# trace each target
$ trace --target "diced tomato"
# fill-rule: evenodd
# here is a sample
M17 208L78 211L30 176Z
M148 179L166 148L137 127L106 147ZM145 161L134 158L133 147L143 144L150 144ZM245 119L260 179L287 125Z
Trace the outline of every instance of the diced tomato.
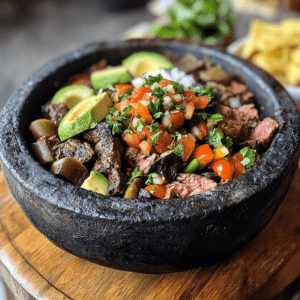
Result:
M195 141L187 137L183 136L182 135L180 142L183 146L183 153L181 157L183 161L187 161L192 154L194 150L195 146Z
M166 187L162 185L152 184L154 185L150 185L144 188L148 191L154 196L158 198L163 199L166 193Z
M169 132L165 132L159 136L155 141L156 145L154 146L155 150L159 153L162 153L168 150L170 150L166 147L169 146L173 141L172 137L167 133Z
M145 125L144 130L146 135L146 139L148 139L154 134L158 132L154 130L152 133L151 133L149 128L146 126ZM159 124L158 126L160 130L163 130L161 131L166 132L166 127L163 125Z
M195 149L191 157L193 159L197 158L200 166L199 170L203 168L214 159L214 155L209 145L207 144L199 146Z
M119 84L115 85L115 88L118 94L118 96L120 96L124 94L127 90L132 89L133 89L133 85L131 84Z
M161 80L160 80L159 84L161 87L165 87L169 85L170 85L171 81L167 79L163 79Z
M124 109L130 105L130 101L127 99L125 99L123 100L116 105L116 107L120 113L122 113Z
M223 179L226 180L231 180L234 172L234 165L231 163L222 158L220 159L214 160L211 164L212 169Z
M245 168L244 167L241 163L241 162L244 158L239 152L232 157L231 162L234 166L234 169L233 178L235 178L243 174Z
M173 131L183 126L184 122L184 113L182 111L178 111L172 112L171 110L171 123L172 125L171 130L173 130Z
M139 148L139 145L142 139L143 140L145 137L145 133L141 132L142 133L126 133L123 138L123 139L127 144L130 147Z
M209 130L206 123L202 120L201 120L199 124L198 123L197 127L201 133L202 134L202 138L206 137L208 135L209 131Z
M151 143L145 140L143 140L139 145L140 148L142 153L147 156L149 156L152 151L153 147Z
M131 104L132 103L136 103L142 99L144 94L147 93L152 93L152 90L150 88L146 87L141 87L137 88L134 88L132 93L130 97Z
M186 100L189 102L190 102L194 103L195 109L202 109L206 108L209 103L212 100L206 96L196 96L195 93L189 90L188 91L184 91L184 95Z
M146 124L152 124L150 123L154 120L153 119L149 111L147 106L145 106L141 103L139 102L136 109L135 110L135 114L145 118Z

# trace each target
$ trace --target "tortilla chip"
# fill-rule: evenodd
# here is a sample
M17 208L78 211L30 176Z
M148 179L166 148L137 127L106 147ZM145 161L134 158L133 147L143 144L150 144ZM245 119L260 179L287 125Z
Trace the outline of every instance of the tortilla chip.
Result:
M300 85L300 66L292 63L290 63L287 68L286 72L287 78L289 82L289 84L294 85Z

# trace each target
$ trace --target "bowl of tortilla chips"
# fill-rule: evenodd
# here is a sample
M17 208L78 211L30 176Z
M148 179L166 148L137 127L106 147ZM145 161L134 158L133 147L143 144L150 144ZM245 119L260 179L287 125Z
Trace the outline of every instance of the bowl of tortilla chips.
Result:
M267 71L285 86L290 95L296 100L300 101L300 19L287 19L277 24L264 22L257 20L253 21L250 28L248 36L238 40L229 45L227 49L228 52L242 57L247 60L257 65Z

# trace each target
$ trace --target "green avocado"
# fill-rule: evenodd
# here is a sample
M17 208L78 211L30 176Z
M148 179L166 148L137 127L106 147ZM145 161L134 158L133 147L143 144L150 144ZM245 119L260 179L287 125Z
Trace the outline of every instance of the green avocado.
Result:
M74 136L79 133L83 132L85 130L94 127L98 123L104 119L109 112L109 108L113 106L113 102L106 92L105 92L96 96L92 96L83 100L73 107L64 117L60 123L58 129L58 134L61 141L64 141L69 138Z
M108 186L109 183L107 178L101 174L96 171L91 171L91 172L90 176L86 179L85 180L81 186L82 188L96 192L100 194L106 195L110 195L109 194L107 190Z
M157 53L151 52L138 52L131 55L122 61L122 64L127 67L127 68L131 74L135 77L140 77L145 73L149 73L158 71L160 69L169 69L173 67L173 64L167 59L162 55Z
M109 88L111 86L116 84L120 84L130 82L132 78L128 72L125 66L117 66L112 68L108 68L101 70L96 71L91 74L91 81L94 89L96 90Z
M53 98L52 101L53 104L62 103L66 103L68 108L70 109L72 108L78 103L84 99L94 95L94 90L86 86L75 86L71 85L62 88L55 93Z

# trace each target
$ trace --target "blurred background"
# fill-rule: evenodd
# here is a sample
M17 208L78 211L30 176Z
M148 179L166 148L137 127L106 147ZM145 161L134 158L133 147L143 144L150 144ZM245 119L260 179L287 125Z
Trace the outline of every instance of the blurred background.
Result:
M92 42L99 41L110 41L138 37L149 36L151 24L166 24L165 9L173 5L175 0L84 0L47 0L0 0L0 111L5 104L12 92L33 72L39 69L50 60ZM225 47L229 43L247 36L252 20L257 19L276 23L287 18L295 18L300 20L300 1L296 0L230 0L233 14L238 17L232 25L232 33L225 39L220 39L219 46ZM298 288L298 282L295 283L275 299L292 299ZM5 287L0 276L0 300L13 299L11 295L6 294ZM223 30L228 30L223 26Z

